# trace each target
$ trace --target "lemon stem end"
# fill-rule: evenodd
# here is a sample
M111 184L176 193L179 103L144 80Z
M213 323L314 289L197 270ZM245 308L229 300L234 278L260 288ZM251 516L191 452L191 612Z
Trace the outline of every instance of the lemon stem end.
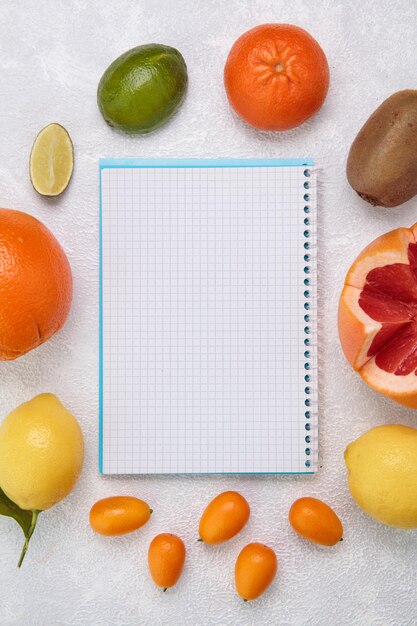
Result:
M17 567L20 568L22 564L26 554L29 544L29 542L35 529L39 513L39 511L33 509L32 514L32 518L30 527L27 535L25 539L25 541L19 560Z

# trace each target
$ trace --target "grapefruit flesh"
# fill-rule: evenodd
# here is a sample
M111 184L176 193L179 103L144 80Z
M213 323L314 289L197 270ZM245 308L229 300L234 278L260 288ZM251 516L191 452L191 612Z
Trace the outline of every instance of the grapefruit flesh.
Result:
M370 244L358 257L347 274L339 305L339 333L342 347L346 357L352 366L370 386L400 403L417 409L417 224L410 229L401 228L380 237Z

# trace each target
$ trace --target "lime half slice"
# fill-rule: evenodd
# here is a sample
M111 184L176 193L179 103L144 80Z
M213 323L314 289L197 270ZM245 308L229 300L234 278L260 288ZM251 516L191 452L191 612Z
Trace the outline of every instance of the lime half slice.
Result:
M74 161L73 146L70 136L66 129L58 123L51 123L42 129L37 136L33 145L30 157L30 176L33 187L39 194L47 196L56 196L62 193L68 185L72 174Z

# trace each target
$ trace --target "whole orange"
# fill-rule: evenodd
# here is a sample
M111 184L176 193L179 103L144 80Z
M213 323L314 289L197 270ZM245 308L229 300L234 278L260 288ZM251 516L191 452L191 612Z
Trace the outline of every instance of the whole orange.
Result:
M0 207L0 360L13 360L45 342L61 328L65 322L70 308L72 297L72 277L69 262L59 243L49 230L35 218L25 213Z
M224 83L230 105L241 118L256 128L263 130L288 130L298 126L315 114L321 107L326 97L329 83L329 68L325 54L315 39L306 31L296 26L287 24L264 24L247 31L238 38L230 50L224 69Z

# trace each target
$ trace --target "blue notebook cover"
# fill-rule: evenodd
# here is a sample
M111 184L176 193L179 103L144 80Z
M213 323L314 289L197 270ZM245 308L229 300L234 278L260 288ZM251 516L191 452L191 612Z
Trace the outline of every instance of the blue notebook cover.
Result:
M313 473L317 468L318 446L317 431L316 228L316 176L312 159L128 159L101 159L100 166L100 472L111 474L181 473Z

